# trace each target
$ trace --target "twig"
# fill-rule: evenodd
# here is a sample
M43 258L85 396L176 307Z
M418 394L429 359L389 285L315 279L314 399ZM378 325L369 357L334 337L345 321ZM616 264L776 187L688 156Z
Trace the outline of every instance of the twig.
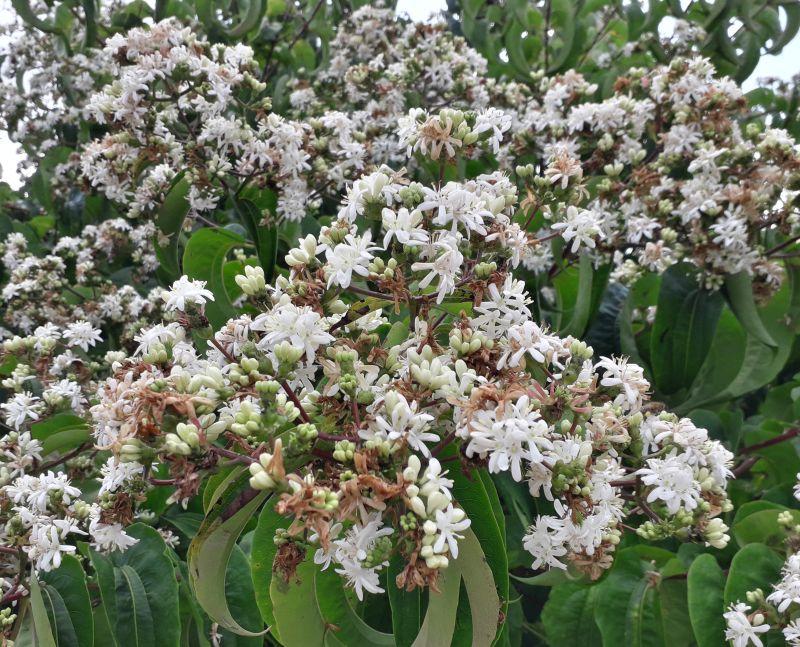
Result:
M761 458L758 456L749 456L744 460L736 467L732 470L732 474L734 478L738 478L749 471Z
M282 388L290 399L298 409L301 417L305 423L310 423L311 420L301 403L299 399L294 391L285 380L281 382Z
M233 461L248 464L258 462L251 457L229 450L216 446L212 446L210 451L220 456L231 459Z
M78 447L58 458L44 463L39 466L39 470L44 471L57 466L65 462L74 457L87 448L88 443L83 443Z
M780 435L762 442L745 447L739 450L739 454L749 454L757 451L780 443L798 436L800 433L800 428L792 428L781 434Z

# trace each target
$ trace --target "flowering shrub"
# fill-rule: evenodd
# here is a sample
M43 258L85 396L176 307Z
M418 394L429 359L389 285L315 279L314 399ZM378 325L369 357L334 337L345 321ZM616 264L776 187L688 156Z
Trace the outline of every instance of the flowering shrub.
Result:
M454 3L445 22L416 23L382 6L319 2L45 3L14 0L16 18L3 29L0 98L2 127L23 149L20 190L0 184L0 627L3 644L69 645L390 644L721 645L800 644L797 622L800 477L797 332L798 152L794 86L770 82L747 94L740 87L762 52L778 51L795 35L798 7L765 1L712 16L705 5L541 3Z

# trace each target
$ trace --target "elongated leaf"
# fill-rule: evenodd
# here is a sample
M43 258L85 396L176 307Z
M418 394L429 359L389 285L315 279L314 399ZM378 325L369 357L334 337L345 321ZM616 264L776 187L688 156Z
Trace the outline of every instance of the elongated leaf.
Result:
M238 545L234 545L228 564L225 581L225 596L232 614L245 629L254 633L260 633L263 629L262 619L256 602L254 589L250 574L250 563L244 552ZM222 644L234 647L261 647L263 643L263 636L239 636L221 628Z
M187 197L189 190L189 184L183 174L179 174L170 189L158 213L156 223L161 237L167 237L167 244L163 247L156 241L155 250L162 271L165 275L165 281L170 282L176 280L181 274L179 263L179 238L185 219L190 207Z
M306 560L298 566L295 576L288 582L279 577L273 578L270 584L270 593L276 624L274 628L281 643L288 647L321 646L325 644L328 632L316 602L314 579L315 572L319 567L313 563L312 555L307 555Z
M278 238L278 230L275 225L267 226L261 225L261 211L251 200L239 199L236 204L251 239L255 245L260 263L265 275L265 280L269 285L274 277L275 267L277 258ZM265 198L262 191L262 198L271 204L267 208L275 209L276 198L273 192L269 192Z
M105 620L103 626L108 628L114 645L119 644L111 628L117 626L117 609L116 586L113 564L109 558L91 549L89 555L102 602L97 612L102 615ZM96 621L96 625L101 624Z
M30 579L30 607L32 619L32 625L34 633L34 644L40 647L56 647L56 643L45 606L40 585L35 576Z
M208 289L214 294L215 300L205 304L205 313L214 328L218 328L225 324L228 319L236 314L236 310L226 289L223 270L227 257L231 250L242 245L246 241L240 236L227 230L203 228L195 232L187 243L183 258L183 269L189 277L206 281Z
M62 596L56 589L45 584L41 586L43 598L54 637L58 646L78 645L78 640L65 602Z
M360 645L391 646L396 645L393 636L376 630L371 627L355 613L343 589L343 580L331 567L324 571L317 569L315 575L315 593L321 616L327 626L336 628L332 630L336 638L346 645ZM389 586L394 585L390 581Z
M392 623L394 639L398 647L409 647L414 641L418 634L423 621L423 607L422 592L418 587L409 592L397 587L396 579L406 564L400 555L396 555L390 562L387 578L387 592L392 612Z
M275 621L270 594L270 588L273 575L273 563L277 548L274 541L274 536L277 529L288 526L289 521L277 513L268 501L261 510L253 537L251 557L251 573L257 604L263 620L269 626L273 625Z
M94 643L94 627L91 604L86 582L86 575L78 559L68 554L62 557L62 564L58 569L42 574L42 580L45 585L44 590L46 594L50 590L59 595L65 605L66 615L61 615L55 625L56 636L59 647L64 647L73 644L83 647L91 647Z
M742 271L734 275L729 275L725 281L725 295L730 306L739 321L747 333L761 343L774 347L778 345L765 327L756 307L753 295L752 279L746 272Z
M203 524L190 545L187 557L191 585L198 601L209 616L221 626L235 634L245 636L258 636L261 632L251 632L240 625L232 616L226 600L224 583L229 559L234 546L244 527L267 496L267 492L260 492L244 504L230 518L224 518L224 514L240 495L245 476L238 481L234 482L225 494L219 497L209 511Z
M31 8L29 0L11 0L11 4L18 15L27 23L39 30L49 33L61 34L61 30L54 24L39 18Z
M712 293L700 288L692 271L683 265L677 265L670 268L663 276L651 341L651 362L653 373L658 389L665 394L671 394L692 384L702 365L711 345L722 308L722 297L717 293Z
M440 593L430 591L427 611L419 633L413 644L413 647L450 647L456 624L456 615L458 607L461 579L461 573L458 560L453 560L448 568L439 575L439 583Z
M495 639L500 621L501 602L496 589L488 584L496 578L486 560L481 544L473 531L469 530L464 533L464 538L460 543L458 560L465 588L469 601L469 605L472 621L472 639L474 645L490 645Z
M493 483L486 470L474 470L466 476L460 469L451 469L448 476L454 480L453 493L455 498L464 509L471 521L470 531L474 533L480 542L480 546L490 569L501 605L500 610L505 617L509 594L508 561L505 542L504 518L499 513L502 508ZM450 452L443 452L445 456Z
M118 623L115 628L118 643L123 646L140 647L155 646L155 624L147 598L147 593L139 575L131 566L124 565L115 569L115 584L118 614L117 619Z
M593 292L593 278L595 271L591 259L587 254L580 258L579 264L577 288L577 297L568 324L560 326L559 333L563 335L581 336L584 332L588 323L591 311Z
M688 601L689 613L695 638L699 647L716 647L724 643L724 635L725 623L722 615L724 611L724 597L725 575L713 556L709 554L702 554L697 557L689 568L687 579L688 589Z

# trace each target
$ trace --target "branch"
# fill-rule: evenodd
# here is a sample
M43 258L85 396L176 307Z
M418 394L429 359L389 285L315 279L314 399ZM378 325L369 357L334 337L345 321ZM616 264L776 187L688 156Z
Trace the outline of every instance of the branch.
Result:
M300 412L301 417L305 423L310 423L311 420L301 403L299 399L296 394L285 380L281 382L282 388L290 399L298 409Z
M800 435L800 428L792 428L778 436L759 443L742 448L739 452L739 454L749 454L757 451L780 443L791 439Z

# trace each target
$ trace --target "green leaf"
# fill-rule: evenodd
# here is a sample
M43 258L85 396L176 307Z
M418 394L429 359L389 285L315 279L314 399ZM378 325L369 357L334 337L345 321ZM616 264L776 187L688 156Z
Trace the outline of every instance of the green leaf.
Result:
M218 328L225 324L228 319L236 315L236 310L225 286L224 267L228 255L234 248L242 246L246 241L240 236L228 230L204 228L195 232L188 241L183 258L183 270L191 278L207 281L206 287L214 294L215 300L205 304L205 313L214 328Z
M94 627L91 604L86 582L86 576L80 563L76 557L68 554L62 557L62 562L59 568L42 575L44 593L47 598L54 593L58 595L65 607L66 615L60 613L55 624L57 644L61 647L75 644L81 647L91 647L94 643ZM73 640L68 640L69 635Z
M89 439L89 427L83 418L67 413L60 413L31 425L31 433L32 437L42 442L42 452L44 456L54 452L61 452L67 449L71 449L80 445Z
M594 618L594 613L598 592L597 586L568 582L554 587L551 591L543 608L541 618L550 644L562 647L582 647L586 645L601 645L600 631Z
M49 33L54 33L58 34L62 31L53 24L39 18L32 9L28 0L11 0L11 4L16 12L22 20L39 30Z
M739 545L743 546L753 543L760 543L779 548L786 538L786 531L783 526L778 523L778 514L788 510L782 506L777 509L760 510L746 516L732 525L732 533ZM793 517L796 524L800 522L800 510L789 510Z
M652 371L658 390L669 395L692 384L700 369L711 345L722 308L722 297L717 293L708 292L698 286L696 276L690 268L682 264L673 266L663 274L657 309L650 346Z
M398 647L409 647L414 641L419 632L423 619L423 605L422 592L418 587L409 592L396 586L396 579L405 566L405 562L400 555L395 555L390 562L387 575L387 593L392 611L391 615L394 639Z
M778 554L763 544L753 543L745 546L733 557L724 591L724 607L741 600L745 600L746 593L757 588L765 588L778 580L783 561Z
M117 614L116 587L113 564L109 558L93 550L89 550L89 557L95 574L95 578L100 594L102 605L99 609L106 620L105 624L111 633L115 645L119 644L114 636L111 628L117 626Z
M32 617L32 624L34 636L33 644L39 647L56 647L56 643L45 606L40 585L35 576L30 579L30 606Z
M180 636L180 623L178 586L173 563L168 554L168 550L161 535L152 527L137 522L125 530L139 541L124 552L113 552L106 556L90 549L89 554L95 573L107 625L113 633L115 644L121 647L153 645L168 647L179 645Z
M180 277L179 256L178 252L180 233L190 207L187 197L189 190L189 183L182 173L177 176L157 214L156 223L160 236L156 236L155 250L161 269L166 276L167 282L171 282ZM168 239L167 243L163 248L157 240L162 236Z
M603 637L603 644L639 646L664 643L654 599L657 593L654 587L657 580L649 575L649 571L658 571L657 565L643 561L643 555L635 548L629 548L618 552L611 570L602 582L596 585L598 590L595 606L595 619ZM660 561L661 552L657 554L651 553L653 557ZM665 552L664 561L668 559L670 554Z
M724 644L725 622L723 618L724 606L724 591L726 580L724 573L713 556L709 554L702 554L697 557L690 566L687 577L689 614L694 634L698 647L715 647Z
M736 274L727 276L725 282L725 295L729 305L746 332L755 339L764 344L774 347L778 345L766 329L756 307L753 295L752 279L745 271Z
M562 325L559 329L559 334L566 336L581 336L585 331L591 312L593 292L593 276L595 272L591 258L587 255L580 257L577 286L577 294L574 307L571 312L571 317L566 325Z
M492 480L485 470L473 470L467 475L460 469L450 469L448 476L454 480L453 493L454 497L463 508L471 521L470 531L476 535L491 571L501 606L502 616L506 613L509 595L508 560L505 539L505 527L501 504ZM450 452L443 452L443 456L447 456Z
M316 55L312 47L306 39L298 39L291 48L292 61L294 69L299 71L302 67L307 71L313 71L316 66Z
M261 632L251 632L241 626L231 614L225 595L225 582L228 562L236 542L244 527L267 496L268 492L260 492L244 504L240 498L243 482L247 480L247 474L231 484L227 491L214 502L197 534L189 546L187 557L191 586L199 603L210 617L221 626L231 632L243 636L258 636ZM225 517L231 505L242 505L231 517Z
M251 200L241 199L236 202L237 208L243 220L251 239L255 245L260 264L265 274L265 280L268 285L273 281L277 259L278 239L278 230L276 226L261 226L261 211ZM267 202L266 208L274 212L277 199L273 191L261 191L262 200Z
M251 575L258 607L262 618L267 625L273 625L275 621L270 594L271 582L273 578L273 564L277 549L274 540L275 530L288 526L289 521L276 512L273 506L268 503L261 509L253 537L251 556Z
M372 628L361 618L354 611L344 591L342 578L331 567L324 571L317 568L315 574L315 593L321 616L328 627L337 627L333 631L334 636L346 645L355 645L394 646L395 642L392 635L384 633ZM393 586L394 582L389 582L387 586Z
M228 564L225 581L225 596L232 614L243 627L249 631L259 634L263 629L262 619L256 602L254 589L250 574L250 563L244 552L238 545L234 545ZM222 644L239 647L262 647L264 638L260 635L251 637L238 636L220 628L222 639Z
M472 621L472 639L474 645L490 645L495 639L500 621L501 602L495 587L488 584L496 578L489 566L480 542L473 531L469 529L464 534L464 538L459 543L459 556L455 561L459 563L464 585L469 601L469 605Z
M299 565L293 578L288 583L280 577L272 578L270 585L270 594L276 624L273 629L281 643L289 647L313 647L325 645L327 630L316 602L314 578L315 572L318 568L309 554L304 562Z
M147 593L139 575L131 566L123 565L114 569L118 616L118 623L115 627L115 631L119 645L129 645L135 647L156 646L154 621L147 598Z
M430 591L427 611L419 633L411 647L450 647L456 624L456 614L458 607L461 579L459 560L452 560L448 568L440 573L438 582L439 592Z
M228 38L239 39L260 25L261 19L266 9L266 4L264 0L244 0L239 4L233 6L244 7L244 11L239 11L231 26L227 27L217 18L216 11L219 5L212 0L196 0L195 4L198 17L204 23L207 30L210 34L221 35Z

